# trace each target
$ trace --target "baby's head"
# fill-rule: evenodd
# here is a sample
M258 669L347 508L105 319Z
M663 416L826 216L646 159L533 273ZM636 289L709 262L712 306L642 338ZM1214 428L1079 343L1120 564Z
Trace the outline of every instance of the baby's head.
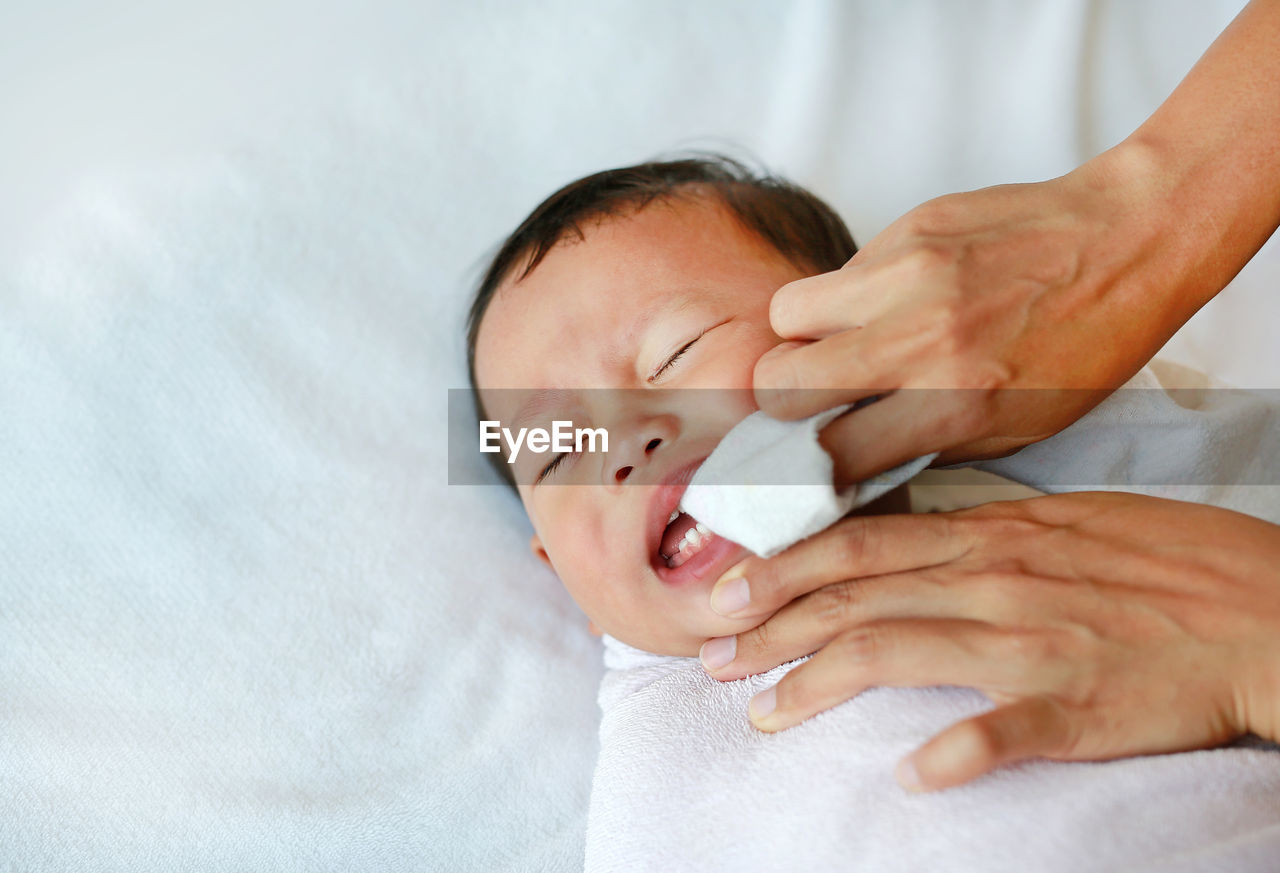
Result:
M754 366L762 354L782 341L770 328L769 310L772 293L790 281L839 268L857 251L848 231L831 209L807 191L722 157L645 164L596 174L568 185L540 204L500 248L478 289L468 325L469 369L482 419L499 421L503 427L550 427L553 420L571 420L575 428L605 428L609 452L516 452L514 465L495 454L499 469L516 487L534 527L532 550L555 570L577 603L598 628L635 647L662 654L693 655L707 638L744 631L754 623L720 618L708 605L709 590L722 573L748 554L741 546L714 536L682 535L694 520L671 517L693 473L732 426L756 409L751 389Z

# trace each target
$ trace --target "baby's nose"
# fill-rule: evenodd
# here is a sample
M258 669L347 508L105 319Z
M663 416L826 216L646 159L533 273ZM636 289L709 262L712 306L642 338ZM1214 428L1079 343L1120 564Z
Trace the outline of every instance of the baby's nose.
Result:
M628 477L635 471L635 459L623 457L619 466L613 470L613 481L620 484L625 482ZM648 440L643 449L643 455L646 460L654 453L663 442L662 438L655 437Z

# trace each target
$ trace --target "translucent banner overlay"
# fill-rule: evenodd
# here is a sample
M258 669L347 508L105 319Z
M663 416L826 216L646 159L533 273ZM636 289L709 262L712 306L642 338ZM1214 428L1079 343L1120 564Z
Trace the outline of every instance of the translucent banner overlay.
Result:
M1063 431L1002 458L966 463L1039 488L1280 485L1280 390L1123 388L1112 393L1072 389L1045 389L993 392L946 389L908 389L864 397L835 422L858 445L892 446L896 452L918 447L921 454L946 447L941 440L951 427L988 421L1004 410L1029 410L1039 416L1093 407ZM758 408L751 390L667 389L486 390L481 407L470 389L448 389L448 482L452 485L608 486L656 484L708 455L731 428ZM845 405L851 393L798 391L775 396L776 403L797 415ZM800 471L782 459L760 481L758 468L751 484L823 485L811 469Z

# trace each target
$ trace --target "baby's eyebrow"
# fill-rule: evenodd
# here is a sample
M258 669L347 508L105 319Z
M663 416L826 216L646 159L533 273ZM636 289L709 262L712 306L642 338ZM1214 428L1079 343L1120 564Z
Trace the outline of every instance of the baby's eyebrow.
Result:
M529 421L545 415L547 412L567 406L572 397L572 392L564 389L535 389L524 401L517 410L510 425L514 429L525 426Z
M691 286L682 290L678 299L674 304L658 305L652 305L648 307L643 317L643 324L647 326L660 315L666 313L678 313L690 308L702 301L697 288Z
M635 327L635 335L642 335L658 320L660 316L677 314L693 307L702 301L696 288L690 287L684 289L675 303L660 303L656 301L647 307L640 316Z

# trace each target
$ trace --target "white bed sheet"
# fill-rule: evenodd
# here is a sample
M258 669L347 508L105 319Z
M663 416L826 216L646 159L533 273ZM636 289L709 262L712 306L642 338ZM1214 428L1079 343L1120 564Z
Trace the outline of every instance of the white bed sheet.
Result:
M51 4L0 9L0 233L0 870L578 870L595 742L599 646L553 578L529 556L521 510L503 489L445 484L445 389L465 386L461 327L475 264L543 195L580 174L686 146L743 148L830 198L863 241L913 204L949 190L1054 176L1119 139L1160 101L1241 4L1238 0L986 2L617 3L276 3L258 4ZM1273 245L1164 352L1239 385L1280 388L1280 360L1270 332L1280 320L1280 259Z

